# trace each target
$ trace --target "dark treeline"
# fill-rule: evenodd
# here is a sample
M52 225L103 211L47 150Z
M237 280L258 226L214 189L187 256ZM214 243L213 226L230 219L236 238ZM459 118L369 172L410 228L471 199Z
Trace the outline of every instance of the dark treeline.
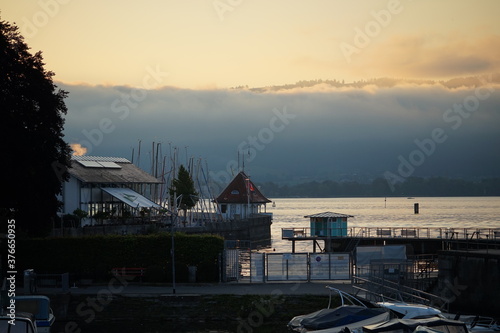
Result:
M382 77L383 78L374 78L366 80L361 80L350 82L346 82L343 80L332 79L302 80L292 84L278 85L263 87L257 87L251 88L247 86L241 86L235 87L232 89L248 89L255 92L280 91L301 88L310 88L319 85L324 85L337 88L362 88L371 85L375 85L379 87L386 87L390 88L402 84L425 85L429 85L438 84L450 89L461 87L477 87L484 83L485 77L482 81L479 76L470 76L468 77L460 77L447 80L439 80L439 81L423 79L409 79ZM500 83L500 73L494 73L486 79L489 82L496 83Z
M426 178L414 177L410 177L403 182L392 185L384 178L378 178L369 183L359 183L354 181L348 182L338 182L330 180L319 182L315 181L291 185L278 185L272 182L268 182L259 184L264 194L269 198L286 197L373 197L406 196L410 197L417 196L500 196L500 178L493 178L483 179L479 181L471 181L460 179L452 179L440 177Z

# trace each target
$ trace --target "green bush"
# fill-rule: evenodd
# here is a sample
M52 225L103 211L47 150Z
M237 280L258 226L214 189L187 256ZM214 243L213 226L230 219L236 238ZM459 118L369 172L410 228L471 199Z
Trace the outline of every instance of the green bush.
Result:
M105 281L111 277L111 270L116 267L142 267L152 269L150 279L159 280L166 276L163 282L172 282L171 235L166 233L148 235L109 235L66 238L20 239L16 248L18 267L24 269L32 268L39 273L60 273L69 272L74 279L89 278L96 280ZM218 280L218 256L223 250L223 240L220 236L206 235L189 235L176 233L174 239L175 247L176 278L180 282L187 281L187 267L193 265L198 267L198 281L209 282Z

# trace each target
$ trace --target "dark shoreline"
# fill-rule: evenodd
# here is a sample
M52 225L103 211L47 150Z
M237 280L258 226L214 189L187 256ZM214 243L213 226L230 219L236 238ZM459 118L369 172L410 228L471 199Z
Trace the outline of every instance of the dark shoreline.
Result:
M269 198L301 198L362 197L463 197L500 196L500 178L496 177L483 178L479 180L468 180L457 178L435 177L426 178L424 177L408 177L401 182L383 178L377 178L370 182L364 182L352 180L338 181L328 180L303 182L292 184L280 184L272 182L264 182L256 183L266 194Z

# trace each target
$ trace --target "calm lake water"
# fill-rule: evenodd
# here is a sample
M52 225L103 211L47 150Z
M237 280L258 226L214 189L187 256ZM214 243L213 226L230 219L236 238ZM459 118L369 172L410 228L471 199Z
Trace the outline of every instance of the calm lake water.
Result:
M275 249L278 252L291 252L291 242L281 239L281 228L296 228L309 227L309 219L304 216L328 211L338 213L353 215L348 221L348 227L428 227L447 228L451 227L458 228L500 228L500 197L419 197L413 198L391 197L385 198L290 198L274 199L275 207L268 203L267 212L273 213L272 236L271 250ZM296 252L312 252L311 242L296 242ZM419 214L414 214L414 203L419 203Z

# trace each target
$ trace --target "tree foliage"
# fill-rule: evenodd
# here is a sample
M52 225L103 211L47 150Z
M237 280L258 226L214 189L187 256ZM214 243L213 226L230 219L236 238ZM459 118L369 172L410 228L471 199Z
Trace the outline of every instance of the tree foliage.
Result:
M31 268L40 273L57 273L68 272L73 276L79 278L91 278L103 281L109 281L112 269L118 267L141 267L146 268L146 277L150 268L160 268L162 274L166 279L151 282L170 282L172 274L172 263L170 254L172 234L159 233L147 235L107 235L76 237L38 238L20 239L17 254L19 265L18 271ZM188 235L180 233L175 233L175 253L176 275L179 280L187 282L188 274L187 266L198 266L198 278L202 281L212 282L218 280L218 257L224 247L224 241L222 237L214 235Z
M64 114L68 111L64 102L67 92L56 88L52 79L54 72L45 70L41 51L31 55L28 47L16 26L0 20L0 99L1 111L0 133L4 147L2 154L3 168L1 179L0 199L3 210L14 211L17 227L35 235L43 235L49 231L60 204L56 197L62 190L62 182L68 178L66 170L69 166L70 149L63 139Z
M186 211L194 207L199 200L197 192L195 188L194 183L187 169L182 165L180 165L177 178L173 179L170 191L169 189L171 198L175 198L180 196L180 202L177 202L177 205L185 212L184 215L186 215Z

